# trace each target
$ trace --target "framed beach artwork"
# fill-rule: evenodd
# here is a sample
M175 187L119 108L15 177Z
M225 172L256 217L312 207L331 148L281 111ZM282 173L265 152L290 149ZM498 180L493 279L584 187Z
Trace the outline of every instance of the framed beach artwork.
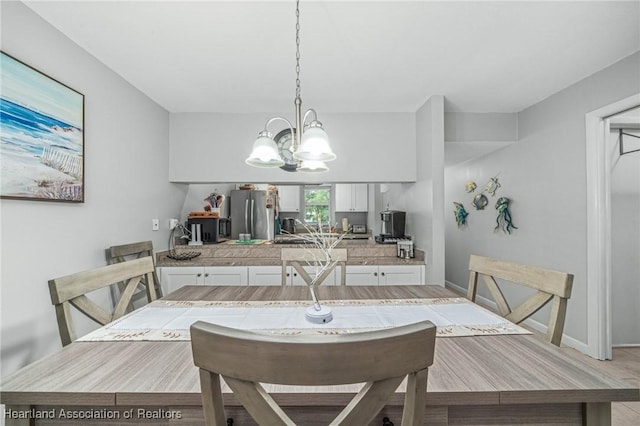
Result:
M0 81L0 197L14 199L84 203L84 95L1 51Z

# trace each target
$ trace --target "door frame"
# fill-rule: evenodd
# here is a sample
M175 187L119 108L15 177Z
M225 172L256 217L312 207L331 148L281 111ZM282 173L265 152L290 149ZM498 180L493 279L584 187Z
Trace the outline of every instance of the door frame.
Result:
M587 310L587 346L588 354L597 359L612 359L611 281L612 274L611 263L611 253L612 249L611 234L611 150L606 148L610 130L608 118L612 116L640 105L640 93L634 95L586 114L586 156L587 252L587 295L588 299Z

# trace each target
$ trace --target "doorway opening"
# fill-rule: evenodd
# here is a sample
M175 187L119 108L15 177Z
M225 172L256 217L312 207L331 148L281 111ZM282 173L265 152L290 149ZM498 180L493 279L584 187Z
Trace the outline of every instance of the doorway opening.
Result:
M588 303L588 351L590 356L599 359L612 359L612 327L611 294L612 270L611 189L612 154L608 144L610 133L610 118L640 106L640 93L586 114L586 159L587 181L587 281Z

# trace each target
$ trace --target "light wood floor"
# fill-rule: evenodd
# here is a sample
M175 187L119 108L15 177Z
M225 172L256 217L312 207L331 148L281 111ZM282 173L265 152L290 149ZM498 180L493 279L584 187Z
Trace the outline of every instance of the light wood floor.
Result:
M561 346L567 353L596 367L615 377L640 387L640 347L635 347L613 348L613 359L609 361L602 361L594 359L574 349L565 346ZM635 402L628 402L612 403L612 426L640 426L640 401ZM466 297L466 294L460 293L457 288L447 287L449 289L461 295L461 297ZM536 334L539 332L526 326L526 324L519 324ZM491 307L484 306L490 311Z
M568 347L563 347L568 353L590 364L595 366L605 372L636 386L640 386L640 347L613 348L613 359L610 361L602 361L596 360ZM637 402L621 402L612 404L612 426L640 426L640 401Z

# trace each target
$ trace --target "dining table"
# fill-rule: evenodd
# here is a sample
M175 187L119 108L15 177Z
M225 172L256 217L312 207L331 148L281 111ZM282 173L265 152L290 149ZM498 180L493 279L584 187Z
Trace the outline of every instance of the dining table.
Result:
M611 424L611 402L640 400L640 391L638 387L615 378L568 354L565 348L554 346L535 333L460 335L436 338L434 361L429 370L424 425L573 425L606 426ZM161 340L128 339L118 340L79 340L3 378L0 393L7 425L204 425L198 369L194 366L189 339ZM326 387L264 386L298 425L327 425L363 384ZM188 305L192 302L218 302L311 301L307 286L216 286L188 285L166 295L160 302ZM460 298L458 294L438 285L386 286L340 286L319 286L317 294L320 301L385 301ZM256 425L226 386L223 390L226 413L235 426ZM399 426L404 396L402 385L372 424L382 425L384 416Z

